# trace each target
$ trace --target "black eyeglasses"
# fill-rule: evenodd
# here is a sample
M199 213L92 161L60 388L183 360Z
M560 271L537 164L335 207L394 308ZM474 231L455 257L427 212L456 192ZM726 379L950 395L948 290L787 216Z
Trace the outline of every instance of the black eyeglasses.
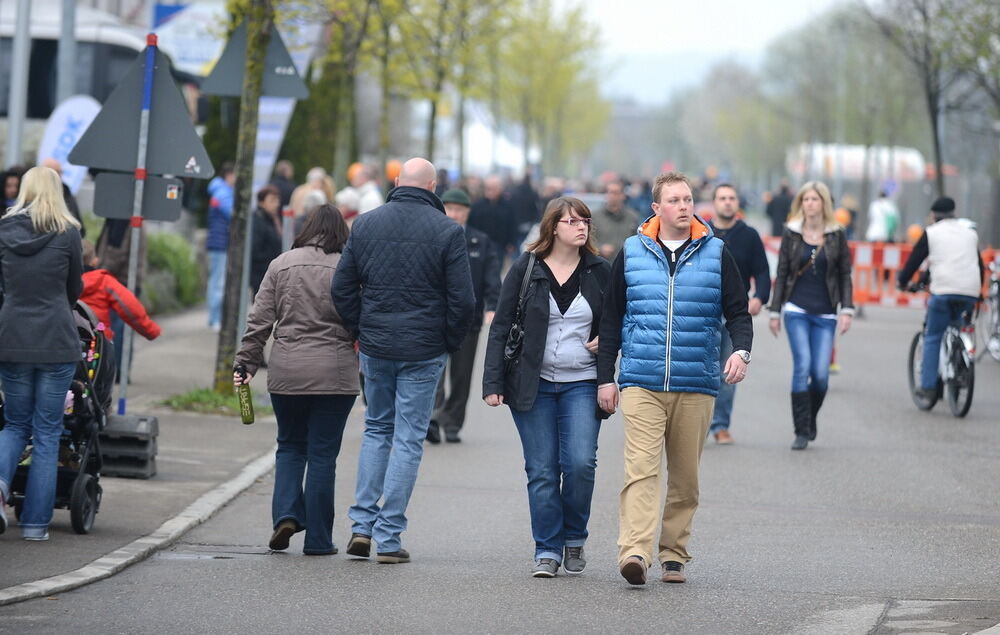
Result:
M567 219L560 219L558 222L567 224L572 227L577 227L581 225L588 227L592 224L592 219L584 218L569 218Z

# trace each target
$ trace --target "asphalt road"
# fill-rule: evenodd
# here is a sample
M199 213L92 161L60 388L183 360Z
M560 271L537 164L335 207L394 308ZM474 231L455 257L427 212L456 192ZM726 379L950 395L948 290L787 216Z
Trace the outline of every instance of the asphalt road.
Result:
M270 478L265 479L168 550L108 580L56 597L0 608L0 631L106 633L189 632L518 632L817 633L976 632L1000 623L1000 365L986 359L978 366L976 399L967 419L955 420L940 406L930 414L916 411L907 394L905 364L908 342L922 319L917 311L875 309L837 344L843 372L836 376L820 419L818 440L806 452L790 452L790 357L785 339L773 340L760 318L750 377L737 393L731 448L707 444L702 463L702 496L690 547L694 556L685 585L664 585L653 578L646 587L630 588L616 571L617 499L622 480L622 434L619 416L604 423L585 575L544 580L529 578L532 550L520 447L508 412L473 402L462 445L428 446L410 508L410 527L402 540L414 557L409 565L383 565L336 556L303 557L299 535L286 554L268 554ZM356 412L350 423L339 463L335 541L344 548L362 423Z

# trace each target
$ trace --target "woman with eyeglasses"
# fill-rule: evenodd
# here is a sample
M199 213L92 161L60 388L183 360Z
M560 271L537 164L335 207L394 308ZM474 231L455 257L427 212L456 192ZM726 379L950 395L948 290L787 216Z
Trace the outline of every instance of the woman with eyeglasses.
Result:
M610 265L598 255L591 226L591 212L579 198L561 197L550 201L540 224L539 238L516 260L505 279L487 344L483 385L484 399L489 406L508 405L523 445L532 531L536 546L533 577L553 578L561 565L567 574L581 574L586 564L584 549L595 477L597 444L601 416L597 409L596 358L603 295L610 278ZM523 341L512 357L507 342L520 303L523 307ZM523 302L519 302L524 281L528 280Z
M850 328L854 311L851 275L851 255L844 230L835 218L830 191L824 183L816 181L805 183L793 199L789 217L782 238L771 306L770 330L777 338L783 315L793 359L793 373L791 387L792 414L795 436L791 449L803 451L817 436L817 416L826 396L835 331L842 335Z

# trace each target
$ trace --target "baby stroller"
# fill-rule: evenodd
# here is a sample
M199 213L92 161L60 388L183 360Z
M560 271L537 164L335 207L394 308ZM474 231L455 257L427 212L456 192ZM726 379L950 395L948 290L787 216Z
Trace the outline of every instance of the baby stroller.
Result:
M102 489L99 483L102 460L99 444L99 431L104 429L111 402L115 373L113 344L104 335L105 325L99 322L90 308L84 302L77 302L73 312L81 344L81 356L67 399L63 432L60 442L55 504L56 509L70 509L72 529L79 534L90 533L101 502ZM31 450L30 445L22 457L11 485L11 503L18 519L23 508Z

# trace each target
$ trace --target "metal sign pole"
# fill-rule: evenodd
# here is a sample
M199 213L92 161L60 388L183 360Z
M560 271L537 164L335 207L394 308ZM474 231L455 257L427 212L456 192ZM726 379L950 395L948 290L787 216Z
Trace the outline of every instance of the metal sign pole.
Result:
M150 114L157 45L157 36L151 32L147 37L143 83L142 107L140 113L140 119L134 193L133 200L133 213L131 219L131 237L127 288L135 293L137 284L139 249L141 239L142 213L142 206L146 174L146 164ZM122 352L122 364L119 378L120 384L118 415L125 415L131 355L134 332L131 328L125 328Z
M8 98L8 112L7 149L5 166L9 167L22 162L23 135L27 105L29 62L31 42L30 29L30 16L31 4L30 0L17 0L16 29L14 33L12 53L12 63L10 73L10 90Z

